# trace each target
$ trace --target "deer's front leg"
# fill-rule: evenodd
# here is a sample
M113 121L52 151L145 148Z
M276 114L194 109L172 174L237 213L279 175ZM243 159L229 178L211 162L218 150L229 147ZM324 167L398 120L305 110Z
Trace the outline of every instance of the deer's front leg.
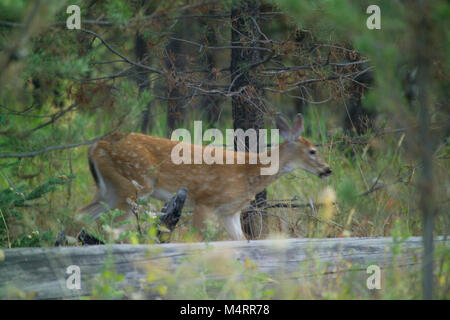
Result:
M226 215L221 217L223 223L227 231L234 241L235 240L246 240L246 239L242 231L241 223L240 218L241 211L239 211L231 215Z

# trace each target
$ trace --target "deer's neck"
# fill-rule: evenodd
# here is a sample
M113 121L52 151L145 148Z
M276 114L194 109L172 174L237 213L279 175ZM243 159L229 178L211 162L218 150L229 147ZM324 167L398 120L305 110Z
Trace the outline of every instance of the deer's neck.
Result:
M259 193L283 175L292 171L296 168L289 162L288 155L286 151L287 148L286 141L275 148L267 151L267 157L271 159L271 163L267 165L268 164L261 164L259 161L258 164L252 165L257 170L252 170L253 175L250 176L249 179L250 188L255 190L256 193ZM263 174L261 169L270 167L271 166L279 169L273 174Z

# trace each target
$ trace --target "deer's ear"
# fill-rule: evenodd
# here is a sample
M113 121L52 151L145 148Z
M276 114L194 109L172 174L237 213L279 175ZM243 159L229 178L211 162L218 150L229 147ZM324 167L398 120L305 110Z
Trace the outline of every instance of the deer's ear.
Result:
M290 130L291 132L290 126L287 121L285 117L281 114L277 114L276 119L276 125L277 129L279 129L280 134L284 139L289 140L290 140L291 135Z
M303 118L301 113L298 113L297 116L296 120L294 121L294 125L291 132L292 139L294 140L298 139L301 135L303 131Z

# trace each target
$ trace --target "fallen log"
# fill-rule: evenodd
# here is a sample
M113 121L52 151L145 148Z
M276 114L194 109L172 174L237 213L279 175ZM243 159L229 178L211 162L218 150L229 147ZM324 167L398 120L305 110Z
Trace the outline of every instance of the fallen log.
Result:
M396 267L419 266L422 254L422 237L411 237L399 243L391 238L349 238L264 240L244 241L230 241L203 243L173 243L150 245L104 245L77 247L28 248L1 249L0 256L4 258L0 263L0 298L8 298L5 293L13 287L25 293L35 293L35 299L71 299L89 295L91 289L89 285L91 280L98 276L108 257L113 259L115 271L124 276L123 286L139 288L146 276L145 268L164 260L168 272L173 272L185 261L191 259L195 260L208 253L218 252L222 255L225 251L230 253L230 258L242 262L252 261L260 271L276 275L282 268L284 276L299 279L305 271L299 269L299 265L306 262L313 266L317 260L326 265L325 269L308 271L330 274L341 272L365 271L368 266L374 264L383 269L393 265L393 248L401 246L401 256L396 255ZM66 281L70 275L65 272L70 265L79 266L82 281L80 289L68 289ZM448 245L450 241L440 237L435 240L436 245ZM207 274L204 276L213 278L217 275Z

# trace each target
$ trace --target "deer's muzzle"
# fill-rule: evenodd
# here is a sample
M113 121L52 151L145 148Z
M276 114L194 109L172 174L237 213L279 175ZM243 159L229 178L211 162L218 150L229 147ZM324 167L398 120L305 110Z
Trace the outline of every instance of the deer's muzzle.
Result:
M319 173L319 177L321 178L325 178L332 174L332 170L328 167L326 167L323 171Z

